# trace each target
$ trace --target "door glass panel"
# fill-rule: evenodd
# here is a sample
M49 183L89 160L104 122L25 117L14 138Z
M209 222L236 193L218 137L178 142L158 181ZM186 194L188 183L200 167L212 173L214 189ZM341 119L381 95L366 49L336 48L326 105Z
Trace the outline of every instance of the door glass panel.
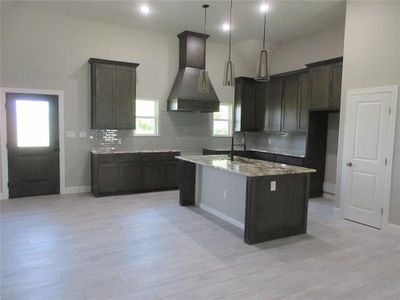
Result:
M49 130L49 103L45 101L17 100L16 101L17 147L48 147L50 143Z

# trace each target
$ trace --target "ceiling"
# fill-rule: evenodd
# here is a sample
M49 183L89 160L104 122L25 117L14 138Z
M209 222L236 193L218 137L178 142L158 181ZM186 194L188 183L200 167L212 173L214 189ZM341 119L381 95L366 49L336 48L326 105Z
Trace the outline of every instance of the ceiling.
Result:
M3 8L18 7L24 7L42 10L116 24L156 31L177 34L184 30L198 31L202 33L204 18L202 4L211 4L208 13L208 32L212 41L227 42L227 32L221 31L222 23L229 21L229 0L219 0L153 1L149 0L137 1L116 1L92 0L68 1L62 0L40 1L31 0L27 1L13 0L15 1L2 1ZM345 12L345 0L271 0L268 1L270 8L267 21L267 38L269 42L280 43L296 37L326 29L344 22ZM249 39L262 39L263 27L263 14L258 10L262 0L233 0L233 41L236 42ZM151 14L145 16L140 13L139 6L144 3L148 4L151 9Z

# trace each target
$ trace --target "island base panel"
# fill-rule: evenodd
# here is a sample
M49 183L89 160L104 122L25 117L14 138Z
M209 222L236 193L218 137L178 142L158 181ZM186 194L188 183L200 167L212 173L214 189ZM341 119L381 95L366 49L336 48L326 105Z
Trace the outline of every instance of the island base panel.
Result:
M309 186L309 174L295 174L291 175L286 175L259 177L248 177L247 182L247 192L245 224L245 242L249 244L258 243L289 236L306 233L307 227L308 202ZM271 182L276 181L276 190L271 192Z
M180 172L180 178L179 189L180 193L179 204L182 206L186 206L195 205L196 189L196 165L197 164L181 160L179 164Z

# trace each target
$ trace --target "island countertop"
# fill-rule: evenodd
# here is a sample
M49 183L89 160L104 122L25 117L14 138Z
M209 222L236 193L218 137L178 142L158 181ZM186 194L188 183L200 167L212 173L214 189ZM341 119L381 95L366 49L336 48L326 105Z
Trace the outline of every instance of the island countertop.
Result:
M246 158L235 156L233 161L226 155L186 155L184 156L176 156L177 159L190 162L204 166L211 167L247 176L248 177L255 177L279 175L293 174L312 173L317 171L314 169L307 168L284 164L272 162Z

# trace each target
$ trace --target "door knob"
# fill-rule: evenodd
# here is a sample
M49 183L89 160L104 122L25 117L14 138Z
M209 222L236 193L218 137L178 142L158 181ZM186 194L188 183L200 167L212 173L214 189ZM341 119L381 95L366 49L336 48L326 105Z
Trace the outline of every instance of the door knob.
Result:
M351 167L352 167L352 162L348 162L346 165L346 166Z

